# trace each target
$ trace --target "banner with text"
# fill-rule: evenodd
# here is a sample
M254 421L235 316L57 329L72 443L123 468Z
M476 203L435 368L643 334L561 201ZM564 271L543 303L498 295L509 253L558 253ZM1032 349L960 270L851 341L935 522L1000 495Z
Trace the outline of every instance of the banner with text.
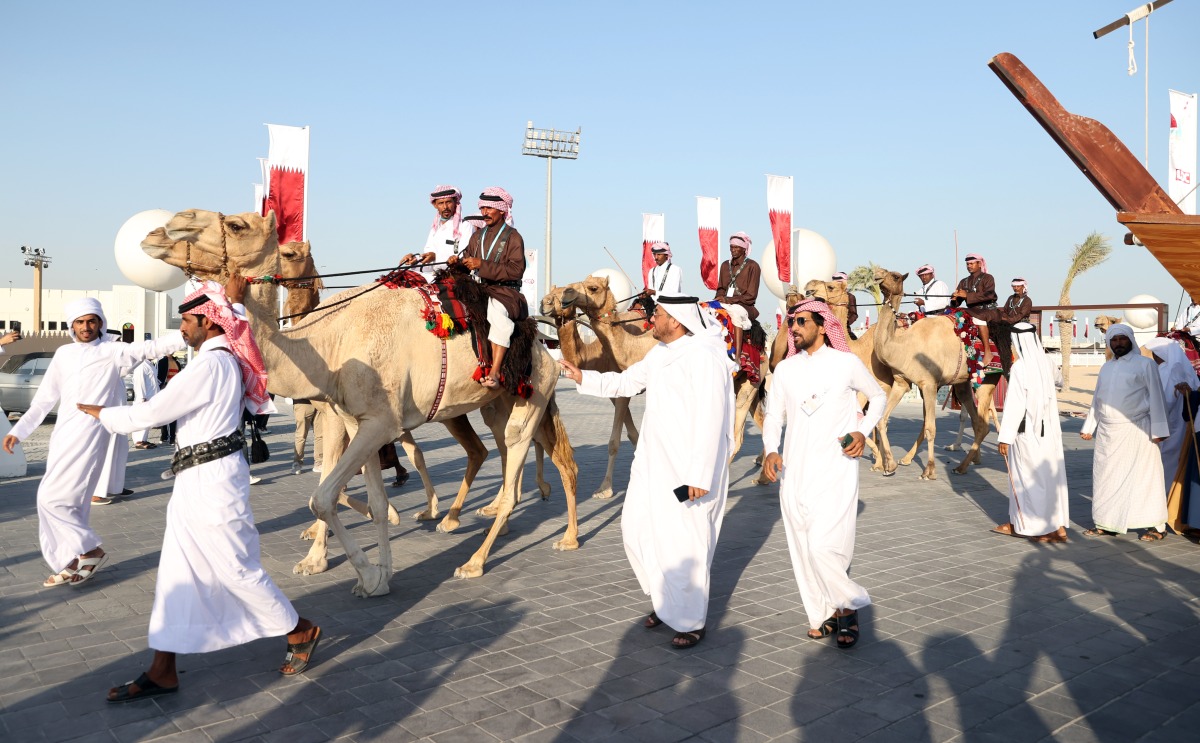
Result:
M791 244L793 200L793 178L789 176L777 176L767 174L767 194L770 224L775 250L775 256L780 282L786 286L791 280Z
M1197 95L1170 90L1170 120L1168 194L1181 208L1185 214L1197 215Z
M715 290L718 284L720 263L719 250L720 216L720 197L697 197L697 214L699 238L701 250L700 272L703 283L709 290Z
M655 242L665 242L665 214L658 214L642 213L643 228L642 226L643 241L642 270L644 286L648 285L649 274L655 264L651 250L651 245Z

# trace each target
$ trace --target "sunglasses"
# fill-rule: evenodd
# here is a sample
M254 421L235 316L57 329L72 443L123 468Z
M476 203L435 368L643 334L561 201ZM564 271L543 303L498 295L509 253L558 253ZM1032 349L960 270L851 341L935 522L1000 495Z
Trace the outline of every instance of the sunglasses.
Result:
M801 316L796 316L788 319L789 326L797 326L802 327L811 321L809 318L799 317Z

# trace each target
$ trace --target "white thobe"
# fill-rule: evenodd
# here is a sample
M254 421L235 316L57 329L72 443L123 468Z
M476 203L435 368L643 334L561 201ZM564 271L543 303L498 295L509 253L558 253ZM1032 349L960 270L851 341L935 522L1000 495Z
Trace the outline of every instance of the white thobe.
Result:
M55 572L61 571L75 558L101 545L101 540L89 526L91 495L104 495L109 485L114 437L93 418L79 411L76 403L110 406L124 406L125 395L118 369L131 367L146 358L153 358L185 348L181 336L175 335L169 338L130 344L114 341L73 342L57 349L28 411L13 428L12 435L25 441L57 403L58 415L50 440L45 473L38 489L39 538L44 559Z
M858 500L859 461L843 454L840 439L854 430L870 437L886 406L886 396L862 362L855 355L823 346L814 353L800 352L777 365L766 401L763 437L766 454L778 451L784 423L788 424L783 454L784 468L780 489L780 503L796 580L811 628L816 629L838 609L858 609L871 604L867 590L849 578L848 571L853 558ZM859 392L869 398L869 411L860 419Z
M474 231L473 227L470 222L460 221L460 234L456 241L453 232L453 220L443 220L435 227L430 229L424 248L424 252L431 252L435 254L434 262L439 265L423 266L418 270L427 280L431 281L435 273L445 268L445 261L467 244Z
M1182 330L1197 338L1200 338L1200 304L1193 303L1181 309L1173 324L1173 329Z
M1095 435L1093 463L1093 520L1097 528L1120 533L1139 528L1164 528L1167 516L1163 467L1159 449L1151 439L1169 435L1162 391L1156 364L1150 359L1140 355L1135 347L1130 353L1106 362L1099 371L1092 405L1080 433Z
M656 294L664 293L682 294L682 279L680 267L673 265L669 260L661 266L655 265L650 271L648 277L647 288L655 290Z
M151 649L179 653L208 652L290 632L298 622L297 613L260 564L259 538L249 501L249 468L240 450L221 458L180 471L174 479L158 572L148 638ZM239 429L243 407L241 371L233 354L214 349L229 346L223 335L205 341L196 357L160 393L147 402L101 411L101 421L108 430L124 432L152 428L177 420L177 444L184 448L228 435Z
M654 345L644 358L620 373L583 372L580 393L610 398L630 397L646 391L645 409L621 517L623 544L642 591L650 596L654 610L662 621L678 632L694 631L705 627L710 589L710 570L724 515L729 477L728 463L733 439L734 398L731 372L733 368L716 336L686 336L671 343ZM683 484L709 491L704 497L680 503L672 491Z
M935 278L933 281L923 285L918 295L925 302L921 310L926 314L941 313L949 304L951 291L945 282Z
M1007 463L1010 479L1009 520L1015 532L1023 536L1042 536L1066 527L1069 521L1068 494L1061 428L1056 402L1045 407L1046 414L1037 425L1037 432L1027 414L1038 402L1027 399L1027 390L1020 384L1009 384L1004 403L1004 410L1000 425L998 442L1010 445ZM1010 379L1020 379L1026 372L1024 358L1017 358L1010 371ZM1019 432L1022 421L1026 421L1025 430Z
M147 360L136 367L133 371L134 402L144 402L155 396L160 390L157 375L157 366L154 362ZM145 429L133 432L131 437L138 442L145 442L149 440L150 429Z

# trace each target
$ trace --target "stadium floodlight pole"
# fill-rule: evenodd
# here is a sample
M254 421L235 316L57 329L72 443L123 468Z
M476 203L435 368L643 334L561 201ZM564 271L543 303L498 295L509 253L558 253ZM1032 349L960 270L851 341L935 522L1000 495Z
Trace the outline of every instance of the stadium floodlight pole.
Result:
M1124 16L1093 32L1094 39L1098 39L1124 26L1131 26L1139 20L1145 20L1144 84L1144 138L1144 164L1149 169L1149 15L1173 0L1156 0L1153 2L1144 4L1130 11ZM1136 64L1133 53L1132 27L1128 44L1129 52L1129 75L1137 74Z
M578 159L581 130L580 126L573 132L534 128L532 121L528 120L521 154L545 158L547 162L546 217L546 232L544 262L545 285L542 290L543 294L550 291L552 284L551 244L552 226L552 163L555 158Z
M20 251L25 256L24 265L32 267L34 271L33 306L33 330L35 334L40 333L41 329L41 310L42 276L43 269L50 265L52 259L44 249L21 246Z

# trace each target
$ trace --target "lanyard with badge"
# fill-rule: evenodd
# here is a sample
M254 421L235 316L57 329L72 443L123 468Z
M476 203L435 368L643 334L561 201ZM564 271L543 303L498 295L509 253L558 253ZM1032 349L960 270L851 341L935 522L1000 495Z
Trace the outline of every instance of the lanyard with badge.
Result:
M484 247L486 240L487 227L484 228L481 236L480 247L483 260L486 261L490 260L497 243L504 232L509 227L506 223L495 236L491 244L485 252ZM497 257L496 262L499 262L499 257Z

